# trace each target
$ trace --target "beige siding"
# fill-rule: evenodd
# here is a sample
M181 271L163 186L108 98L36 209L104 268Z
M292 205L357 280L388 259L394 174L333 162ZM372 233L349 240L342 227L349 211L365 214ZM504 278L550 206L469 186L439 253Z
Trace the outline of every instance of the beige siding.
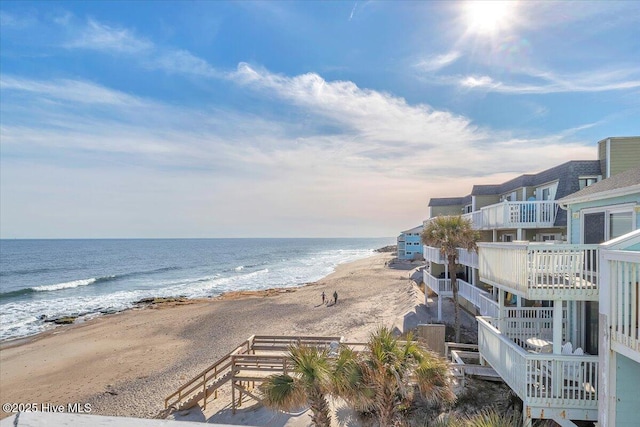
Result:
M606 178L606 161L607 163L606 154L606 146L608 139L605 139L598 142L598 158L600 161L600 167L603 178Z
M487 195L483 196L475 196L476 200L476 210L480 210L483 207L499 203L499 195Z
M447 215L461 215L463 207L460 205L452 205L448 206L431 206L431 216L433 217Z
M611 176L635 167L640 166L640 137L636 137L634 138L627 138L621 139L611 138L610 159L611 170L610 173Z

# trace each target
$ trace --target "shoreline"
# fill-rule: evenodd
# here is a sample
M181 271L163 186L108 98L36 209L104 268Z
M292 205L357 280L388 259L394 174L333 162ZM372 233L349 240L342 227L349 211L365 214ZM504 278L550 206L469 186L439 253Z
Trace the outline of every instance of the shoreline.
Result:
M0 388L3 402L91 403L94 413L119 416L152 417L163 407L163 399L180 385L251 335L341 335L353 340L365 340L375 327L384 324L402 329L407 322L407 313L424 303L424 297L409 278L408 269L396 269L385 266L392 257L390 253L376 253L369 257L338 265L333 273L317 281L293 288L278 288L256 291L235 291L212 298L192 300L173 305L131 309L97 317L81 323L59 327L25 339L21 342L12 341L0 347ZM340 295L338 305L321 305L321 291L329 295L336 289ZM2 418L11 414L0 413Z
M0 340L0 350L17 346L54 334L61 328L70 328L92 322L96 319L100 319L130 311L171 305L175 299L177 303L190 304L194 302L204 302L219 299L225 299L232 295L245 295L250 296L254 293L258 295L265 293L282 292L292 289L299 289L317 282L303 282L292 286L263 289L232 291L224 292L220 294L202 297L189 297L182 295L167 296L163 297L157 296L145 297L140 300L131 302L131 306L116 310L98 311L67 315L49 319L45 317L40 319L46 324L48 323L52 326L30 335L5 338ZM336 264L333 271L327 275L333 274L340 266L378 255L391 253L395 246L390 245L375 249L369 255L359 259ZM160 302L150 302L150 300L164 300ZM317 280L323 280L326 276Z

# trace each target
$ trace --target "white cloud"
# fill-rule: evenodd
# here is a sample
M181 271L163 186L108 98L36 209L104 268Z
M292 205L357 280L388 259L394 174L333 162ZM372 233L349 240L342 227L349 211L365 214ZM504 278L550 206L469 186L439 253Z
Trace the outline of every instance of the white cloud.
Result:
M122 106L126 105L131 106L139 106L141 102L139 98L89 82L77 80L63 79L48 81L41 81L19 78L8 76L0 76L0 88L7 91L26 92L53 100L62 100L84 104L108 104Z
M135 36L130 30L123 28L116 28L90 19L77 37L65 44L66 48L78 48L105 51L111 51L130 54L141 52L153 48L153 43Z
M412 104L391 94L361 88L349 81L326 81L315 73L288 77L240 63L237 72L227 75L232 81L282 108L289 108L315 122L328 123L328 132L275 117L270 120L239 111L228 111L202 106L196 109L136 97L89 82L68 80L36 81L3 76L2 120L3 230L15 230L23 215L44 226L24 229L16 235L36 237L45 230L60 230L61 235L96 236L93 227L64 227L64 222L78 214L88 223L107 223L105 211L117 218L98 237L118 235L150 236L160 223L165 236L366 235L389 235L423 218L428 198L469 193L472 184L498 182L515 175L554 166L570 159L595 158L595 149L561 134L534 139L516 139L508 134L479 128L467 118L421 104ZM62 216L46 216L48 198L35 197L44 190L82 208ZM20 174L18 162L25 157L35 165L55 170L52 176ZM21 192L33 195L28 215L15 205L25 202ZM76 182L73 201L56 189L69 189L69 182ZM154 217L153 227L140 226L140 217ZM117 183L118 197L112 195L108 182ZM97 193L111 203L96 202ZM309 219L293 226L293 218ZM318 223L311 234L308 221Z
M509 94L541 94L579 92L599 92L634 89L640 88L640 71L636 67L627 69L591 71L587 73L573 74L563 74L548 72L533 72L522 76L528 83L500 81L495 80L489 76L469 76L458 78L458 84L465 88L486 90ZM453 82L453 79L441 79L440 82ZM538 82L529 82L534 79Z
M461 53L457 51L452 51L440 55L430 56L416 64L416 67L424 71L430 72L439 70L455 62L461 57Z
M184 50L170 50L158 54L155 58L148 61L146 64L153 68L158 68L170 73L189 75L195 75L203 77L220 77L224 75L219 72L206 61Z

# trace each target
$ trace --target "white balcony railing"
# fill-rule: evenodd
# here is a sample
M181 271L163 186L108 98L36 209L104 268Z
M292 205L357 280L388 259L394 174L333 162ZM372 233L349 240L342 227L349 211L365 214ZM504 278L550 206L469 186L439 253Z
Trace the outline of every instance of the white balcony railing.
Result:
M464 298L471 303L479 310L482 303L481 297L491 298L491 295L485 291L461 279L457 279L457 282L459 291L459 295Z
M485 295L479 295L479 302L478 309L481 316L485 316L495 318L499 318L499 306L498 302L494 301L489 293Z
M520 346L525 347L526 339L533 337L541 338L549 341L553 341L553 308L531 307L505 307L504 314L504 318L499 327L502 334ZM562 332L563 343L567 341L566 334L568 330L567 315L567 309L563 307Z
M474 268L478 269L478 255L477 251L469 251L464 249L458 248L458 260L459 264L460 264Z
M440 264L446 264L446 259L441 253L439 248L428 246L423 246L423 255L426 261L435 263Z
M483 228L482 219L482 212L483 211L480 210L469 213L463 214L462 217L470 221L472 225L472 228L477 229L481 229Z
M597 420L598 374L598 356L584 355L565 355L528 352L504 335L494 326L495 320L487 317L478 317L478 341L479 351L483 359L491 365L494 369L522 400L526 407L541 408L540 412L532 412L532 418L545 418L544 412L554 408L567 411L567 418L576 419Z
M604 250L603 257L608 269L608 283L610 295L610 311L609 320L611 327L610 335L613 347L621 346L634 352L638 360L640 357L640 251Z
M507 201L500 203L484 207L480 209L482 217L480 229L507 228L536 228L553 227L555 222L558 209L558 204L554 201L526 201L516 202Z
M434 292L439 296L452 296L453 294L450 279L441 279L435 277L425 270L423 272L423 280L426 286Z
M486 283L503 288L529 299L567 299L597 301L599 292L597 281L598 261L598 245L542 244L533 244L528 243L479 243L479 278Z

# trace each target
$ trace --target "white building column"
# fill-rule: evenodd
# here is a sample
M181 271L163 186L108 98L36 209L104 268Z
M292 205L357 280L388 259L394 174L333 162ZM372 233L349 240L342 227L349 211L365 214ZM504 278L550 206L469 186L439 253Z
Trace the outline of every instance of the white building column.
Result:
M553 303L553 354L561 354L562 340L563 313L563 304L562 300L554 300Z

